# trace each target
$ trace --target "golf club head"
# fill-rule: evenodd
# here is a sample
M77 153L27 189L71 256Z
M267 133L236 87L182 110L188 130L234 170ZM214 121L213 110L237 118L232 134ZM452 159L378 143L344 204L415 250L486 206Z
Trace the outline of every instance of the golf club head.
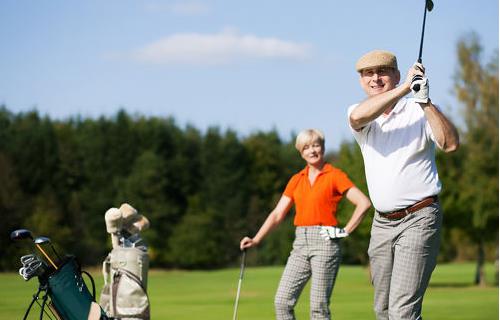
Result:
M429 12L432 11L432 10L434 6L433 1L431 0L426 0L426 8Z
M43 236L39 236L34 239L34 243L37 244L42 244L51 243L50 238Z
M20 260L23 266L24 266L35 260L40 259L34 254L27 254L29 255L25 255L21 256Z
M48 269L47 265L43 262L40 260L35 260L25 265L19 269L19 273L23 278L26 281L30 280L32 277L36 276L40 276L44 274Z
M57 269L57 265L59 265L61 261L61 258L54 248L53 244L51 242L50 238L49 238L45 236L39 236L34 239L34 242L37 247L51 264L53 266ZM50 254L41 247L46 245L50 245L53 254Z
M26 229L19 229L11 232L10 237L11 240L15 241L27 239L33 239L33 235L32 235L31 231L30 231Z

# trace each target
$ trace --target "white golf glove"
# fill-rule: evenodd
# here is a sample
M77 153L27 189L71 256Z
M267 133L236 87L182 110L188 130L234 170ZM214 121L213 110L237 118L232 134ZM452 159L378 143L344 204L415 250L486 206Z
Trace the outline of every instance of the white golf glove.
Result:
M344 238L348 236L348 232L346 232L344 228L333 227L329 226L322 226L320 231L319 234L327 241L331 239L335 239Z
M412 80L410 87L413 93L414 98L416 103L427 103L429 98L429 82L427 78L423 76L419 75L415 75Z

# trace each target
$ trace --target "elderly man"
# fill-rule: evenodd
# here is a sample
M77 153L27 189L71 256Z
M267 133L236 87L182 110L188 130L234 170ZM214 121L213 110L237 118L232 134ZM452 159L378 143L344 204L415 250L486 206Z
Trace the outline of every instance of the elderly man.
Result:
M421 319L423 297L435 265L439 249L442 218L438 197L441 187L435 161L435 146L447 153L457 149L459 140L456 128L429 99L429 85L423 65L415 63L409 70L403 83L399 86L400 77L396 57L388 51L376 50L363 55L356 64L360 83L368 98L348 108L348 117L350 126L364 158L366 176L370 197L376 210L373 222L368 252L370 260L372 281L375 290L374 307L377 319ZM413 98L404 97L413 91Z

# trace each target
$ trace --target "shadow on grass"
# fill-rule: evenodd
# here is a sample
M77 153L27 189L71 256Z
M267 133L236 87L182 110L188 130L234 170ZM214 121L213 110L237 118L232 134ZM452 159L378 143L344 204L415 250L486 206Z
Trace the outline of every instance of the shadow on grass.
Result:
M443 282L441 283L430 283L428 287L435 288L464 288L473 287L476 285L469 283L461 283Z

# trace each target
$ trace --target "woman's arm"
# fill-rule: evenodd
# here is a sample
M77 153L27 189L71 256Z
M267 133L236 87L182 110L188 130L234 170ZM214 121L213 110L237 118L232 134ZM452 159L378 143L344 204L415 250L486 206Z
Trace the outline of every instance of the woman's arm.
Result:
M287 196L283 195L274 209L268 216L263 224L257 233L253 238L245 237L241 240L240 245L241 250L255 246L256 246L273 230L283 221L287 214L293 204L292 199Z
M359 225L366 214L368 210L371 206L371 203L368 197L364 195L364 193L356 187L351 187L346 193L346 197L349 201L355 205L355 208L351 217L344 229L349 234L356 229L358 225Z

